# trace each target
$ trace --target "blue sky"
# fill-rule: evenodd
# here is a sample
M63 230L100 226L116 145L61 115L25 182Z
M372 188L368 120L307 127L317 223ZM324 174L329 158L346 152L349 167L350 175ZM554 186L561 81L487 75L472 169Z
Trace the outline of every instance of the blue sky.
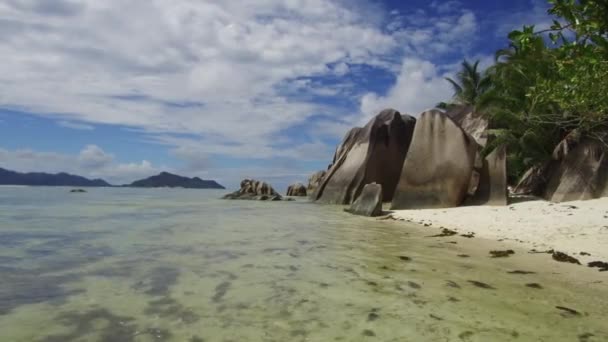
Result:
M0 131L0 167L23 171L71 172L90 177L102 177L117 185L164 171L216 180L232 188L244 177L267 180L281 190L290 182L303 181L314 171L326 168L340 139L351 126L362 125L383 108L391 107L414 116L452 95L444 77L453 75L464 58L481 60L483 65L491 64L494 51L506 45L506 33L525 24L549 25L544 0L478 1L259 0L254 1L118 0L0 0Z

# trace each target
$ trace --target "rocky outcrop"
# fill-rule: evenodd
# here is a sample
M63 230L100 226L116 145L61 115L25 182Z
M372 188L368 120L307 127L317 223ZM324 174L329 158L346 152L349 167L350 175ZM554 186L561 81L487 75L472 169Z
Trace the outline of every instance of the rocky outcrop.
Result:
M255 180L246 179L241 182L239 190L232 193L228 194L223 197L225 199L232 199L255 200L261 200L263 201L268 200L275 201L282 200L282 197L267 183Z
M468 134L475 139L475 140L480 146L485 147L489 138L487 132L489 126L489 122L483 114L475 112L471 106L455 105L449 108L445 113Z
M313 200L323 203L338 204L351 204L359 195L366 184L375 183L379 184L383 190L383 201L390 201L393 197L395 187L399 180L402 165L409 148L416 121L412 116L402 115L397 111L392 109L387 109L378 114L363 128L353 128L345 137L343 141L338 147L335 154L333 163L313 195Z
M410 147L404 162L399 181L392 202L392 209L436 208L445 207L453 207L461 205L467 196L476 191L480 175L474 172L476 168L480 169L483 165L479 155L480 146L455 122L446 114L437 110L430 110L422 114L416 123Z
M326 174L326 171L321 171L315 172L315 173L311 175L308 181L307 192L309 195L313 194L318 187L319 187L323 180Z
M374 183L365 185L360 195L346 211L356 215L374 217L382 215L383 190L381 185Z
M307 196L307 187L305 186L301 183L296 183L289 186L288 186L286 194L288 196L300 197L304 197Z
M552 163L549 162L536 165L526 171L518 183L513 189L513 193L520 195L532 195L541 197L544 193L547 182L548 170Z
M483 205L502 206L507 205L508 196L507 189L507 169L506 162L507 152L506 147L500 146L487 156L483 162L483 166L480 172L479 182L476 190L474 194L467 202L467 204L476 205Z
M571 134L567 137L555 148L551 160L532 168L526 172L513 191L519 194L531 194L555 202L560 202L593 199L608 196L608 147L601 141L589 138L580 138Z
M548 175L547 182L543 197L549 201L558 202L593 199L608 196L608 147L598 140L584 138L580 142L569 145L566 150L562 145L556 148L562 150L554 152L554 158L552 167L547 168Z

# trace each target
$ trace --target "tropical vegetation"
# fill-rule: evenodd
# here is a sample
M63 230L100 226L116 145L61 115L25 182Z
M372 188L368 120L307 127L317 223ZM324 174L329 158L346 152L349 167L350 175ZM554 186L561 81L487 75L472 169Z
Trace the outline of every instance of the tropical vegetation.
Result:
M533 26L526 26L509 34L509 46L496 52L495 64L483 72L479 71L479 63L463 62L461 71L454 80L448 79L454 90L454 98L450 104L442 103L440 107L447 108L452 104L470 105L488 117L492 129L488 132L492 137L486 151L504 143L508 146L509 177L512 182L522 175L525 170L549 159L555 146L566 137L579 139L583 137L597 139L608 146L608 0L550 0L548 14L554 18L551 28L538 30Z

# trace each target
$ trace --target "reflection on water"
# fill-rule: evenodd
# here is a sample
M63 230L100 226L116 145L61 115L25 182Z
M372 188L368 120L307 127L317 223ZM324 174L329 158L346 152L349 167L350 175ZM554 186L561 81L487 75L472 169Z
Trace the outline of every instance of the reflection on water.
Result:
M459 237L431 237L414 227L351 216L334 207L320 207L303 202L267 203L216 200L222 194L214 191L171 190L93 189L84 194L71 194L67 188L0 188L0 341L373 341L608 341L608 289L603 281L573 281L551 273L572 267L531 260L521 253L506 259L489 259L487 250L466 247L476 242Z

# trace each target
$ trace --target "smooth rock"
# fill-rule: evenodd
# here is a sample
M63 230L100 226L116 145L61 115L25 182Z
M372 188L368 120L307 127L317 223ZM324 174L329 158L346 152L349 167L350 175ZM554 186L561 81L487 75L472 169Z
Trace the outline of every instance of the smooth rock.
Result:
M255 180L245 179L240 184L240 189L232 193L228 194L223 197L225 199L258 200L264 201L271 200L273 201L280 200L283 198L272 188L272 186L264 182L259 181Z
M336 150L333 163L312 198L322 203L335 204L351 204L360 194L366 184L376 183L382 186L384 201L390 201L393 197L395 187L399 180L401 169L409 148L416 120L408 115L401 115L398 111L391 109L386 109L376 116L363 128L354 128L350 130Z
M305 186L301 183L296 183L289 186L288 187L286 193L287 196L302 197L308 196L307 195L307 187Z
M376 217L382 215L382 202L383 196L382 191L382 186L375 183L365 185L361 194L346 211L356 215L365 216Z
M474 184L479 178L474 176L474 171L479 161L479 145L449 117L444 113L438 110L431 110L423 113L417 121L410 147L404 162L399 182L392 201L392 209L409 209L432 208L455 207L461 205L468 194L478 186Z

